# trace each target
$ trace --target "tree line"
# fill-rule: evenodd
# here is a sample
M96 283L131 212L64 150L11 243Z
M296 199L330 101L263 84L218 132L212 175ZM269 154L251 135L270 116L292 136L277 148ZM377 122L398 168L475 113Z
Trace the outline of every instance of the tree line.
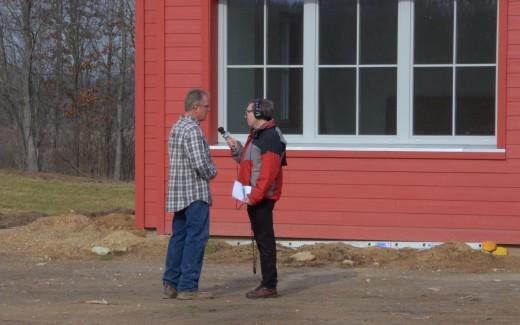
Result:
M133 0L1 0L0 5L0 167L22 169L32 172L52 172L97 177L110 177L117 180L134 178L134 9Z

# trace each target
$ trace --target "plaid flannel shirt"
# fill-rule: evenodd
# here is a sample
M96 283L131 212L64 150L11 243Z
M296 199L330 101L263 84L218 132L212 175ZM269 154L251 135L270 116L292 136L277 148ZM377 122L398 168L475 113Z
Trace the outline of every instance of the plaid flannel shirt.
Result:
M209 146L197 121L187 116L182 116L172 128L170 132L168 144L169 154L169 178L166 205L167 212L176 212L185 208L195 201L200 200L204 201L211 205L211 197L209 185L209 181L215 177L217 173L217 169L212 160L209 150Z

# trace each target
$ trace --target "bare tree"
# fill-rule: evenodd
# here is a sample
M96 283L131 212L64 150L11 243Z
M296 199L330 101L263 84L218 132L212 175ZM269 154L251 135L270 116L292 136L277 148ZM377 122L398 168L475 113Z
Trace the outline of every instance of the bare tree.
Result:
M58 142L62 117L64 98L64 65L65 61L64 54L64 14L64 6L62 0L54 0L52 4L53 30L52 34L54 42L53 56L51 58L51 64L53 64L53 76L54 94L53 99L50 105L50 118L51 124L49 127L50 156L52 157L53 171L57 171L59 163Z
M24 141L26 155L25 158L25 166L26 170L33 172L39 171L38 162L38 153L35 136L36 136L35 123L37 119L37 113L33 106L32 76L33 60L33 53L35 46L35 37L32 28L32 20L34 5L33 0L20 0L21 13L20 11L21 20L23 47L22 84L23 93L22 97L23 101L22 113L23 117Z
M128 41L126 16L126 7L125 0L119 0L119 27L121 34L122 41L121 42L121 52L120 73L118 86L117 107L115 137L116 141L115 146L114 176L115 180L121 180L121 165L123 150L123 109L125 98L125 93L127 62L127 53Z
M39 151L38 135L39 131L38 108L35 104L33 82L33 61L39 29L39 22L36 13L39 8L39 1L34 0L19 0L6 2L0 9L0 18L2 22L0 43L2 65L0 74L2 106L3 110L8 114L10 121L17 126L20 133L20 141L23 148L23 169L33 172L39 171L38 159Z
M0 137L0 157L9 152L10 156L20 156L20 167L32 171L43 170L127 179L133 177L133 63L133 0L8 0L0 4L0 122L0 134L14 135L12 142L7 141L5 136ZM0 159L1 169L6 160Z

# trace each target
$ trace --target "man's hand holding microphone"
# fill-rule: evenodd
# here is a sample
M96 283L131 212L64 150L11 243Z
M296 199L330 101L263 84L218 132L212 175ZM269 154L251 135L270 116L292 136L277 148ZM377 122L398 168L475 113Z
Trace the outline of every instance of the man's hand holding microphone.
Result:
M222 136L225 139L226 143L231 150L234 151L237 149L238 141L229 134L223 127L220 127L219 126L218 131ZM243 201L245 204L250 205L252 204L247 195Z
M234 138L230 136L229 132L226 131L223 127L219 127L218 130L218 132L222 135L230 149L233 150L236 148L237 144L237 140Z

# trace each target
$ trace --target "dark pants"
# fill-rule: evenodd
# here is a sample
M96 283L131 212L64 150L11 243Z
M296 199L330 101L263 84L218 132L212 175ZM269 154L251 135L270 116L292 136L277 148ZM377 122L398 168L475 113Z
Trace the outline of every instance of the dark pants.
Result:
M265 199L255 205L247 207L248 214L250 219L252 229L260 254L261 271L262 275L262 281L261 285L268 288L276 288L277 284L276 251L276 246L273 225L273 209L276 201Z
M209 235L209 207L208 203L201 201L195 201L186 208L175 213L172 225L172 235L170 239L167 252L163 282L169 284L175 288L180 292L185 291L194 291L198 290L199 279L202 267L204 252Z

